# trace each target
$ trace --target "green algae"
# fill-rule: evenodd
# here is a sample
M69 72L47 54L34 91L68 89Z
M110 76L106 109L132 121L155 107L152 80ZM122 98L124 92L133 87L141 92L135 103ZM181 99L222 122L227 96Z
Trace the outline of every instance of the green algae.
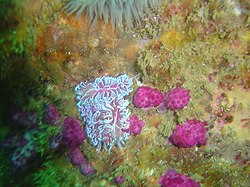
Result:
M166 137L170 137L170 136L172 133L175 127L176 123L176 118L174 117L174 113L172 111L168 111L167 114L164 114L165 118L164 116L165 119L159 126L158 128L159 134L166 138Z
M60 157L62 158L54 158L50 156L50 157L46 158L48 159L42 166L44 169L34 174L33 175L34 184L37 186L76 186L80 186L84 184L86 182L84 178L80 173L78 169L74 168L66 159L67 158Z

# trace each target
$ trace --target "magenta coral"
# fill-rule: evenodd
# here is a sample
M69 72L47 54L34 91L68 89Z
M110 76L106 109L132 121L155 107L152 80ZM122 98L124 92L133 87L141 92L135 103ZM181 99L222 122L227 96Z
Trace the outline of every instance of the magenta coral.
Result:
M129 133L133 135L137 135L141 133L142 127L145 125L144 121L140 120L137 115L132 115L129 120L130 124L130 127L129 128L124 130L124 131Z
M71 149L68 155L69 158L71 163L75 166L78 167L83 175L87 176L95 174L96 172L92 164L88 162L87 161L86 159L79 148L76 148L72 150Z
M166 96L164 98L164 107L165 105L166 109L177 110L183 109L186 105L187 106L190 100L190 97L189 90L186 89L181 87L177 87L167 92Z
M59 123L60 117L61 117L59 112L56 106L49 104L51 105L47 105L44 112L43 119L44 122L51 125L57 125Z
M119 176L114 178L114 182L118 184L123 184L125 181L125 176L123 175Z
M96 171L93 166L92 163L87 163L89 162L82 164L80 168L81 173L86 176L88 176L92 175L96 173Z
M62 142L69 148L74 148L79 146L83 143L85 139L85 135L82 127L79 123L77 119L73 119L68 117L68 118L65 119L64 122L62 129Z
M200 184L186 175L177 173L175 170L168 170L165 175L160 177L159 179L159 183L161 187L200 187Z
M155 107L159 105L163 102L163 99L164 97L162 93L156 89L145 86L143 86L138 88L134 95L133 100L134 105L139 108L144 108Z
M78 148L77 148L70 150L70 151L68 155L69 158L71 163L75 166L80 167L82 163L86 163L87 162L82 153L80 149Z
M205 127L208 125L207 122L202 122L196 119L190 120L186 119L185 123L183 124L177 124L177 125L169 139L173 144L180 148L185 148L192 147L196 145L199 146L204 145L202 146L206 145L207 138L206 134L208 129Z

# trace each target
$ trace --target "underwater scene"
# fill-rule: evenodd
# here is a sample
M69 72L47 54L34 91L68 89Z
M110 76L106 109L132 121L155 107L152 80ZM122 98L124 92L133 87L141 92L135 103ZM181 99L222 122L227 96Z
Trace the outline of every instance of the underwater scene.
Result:
M250 0L0 0L0 92L1 96L0 111L0 187L8 187L113 187L117 186L128 187L250 187Z

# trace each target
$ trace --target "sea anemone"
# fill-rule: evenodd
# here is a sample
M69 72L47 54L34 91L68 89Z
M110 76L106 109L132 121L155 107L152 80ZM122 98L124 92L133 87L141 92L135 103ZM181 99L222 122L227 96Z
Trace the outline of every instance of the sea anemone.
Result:
M131 78L130 78L126 74L116 77L105 76L98 78L96 78L94 82L88 83L82 82L76 86L75 91L78 109L85 122L85 131L88 138L93 145L97 147L98 153L102 147L106 150L111 150L114 145L116 145L121 149L125 142L129 137L129 133L122 131L129 128L129 122L130 112L127 106L129 105L129 101L123 97L127 96L133 90L131 87L133 83Z
M145 14L149 14L149 9L156 6L158 4L158 0L67 0L64 7L64 11L70 14L76 13L77 17L83 14L86 14L90 22L95 23L99 18L103 19L106 23L111 22L113 28L117 27L122 28L123 22L124 21L128 28L132 26L133 21L140 22L140 20Z

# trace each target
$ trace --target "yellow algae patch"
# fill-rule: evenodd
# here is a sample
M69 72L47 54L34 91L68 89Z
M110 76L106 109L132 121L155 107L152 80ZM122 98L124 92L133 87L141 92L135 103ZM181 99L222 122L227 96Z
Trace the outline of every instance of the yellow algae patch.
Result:
M172 49L177 47L181 45L184 39L184 34L180 32L175 30L176 29L170 29L170 30L164 33L160 36L160 40L164 47L167 48Z
M150 163L152 163L153 159L153 156L150 150L150 146L145 146L145 148L144 146L140 152L138 152L138 158L139 164L141 168L142 169L144 170L148 168Z
M247 31L246 32L241 34L240 36L239 34L240 40L241 38L243 42L245 42L249 44L250 40L250 31L249 30Z
M130 60L134 60L138 53L139 47L140 46L136 43L132 43L134 44L131 44L127 46L126 47L123 51L123 55L128 59Z

